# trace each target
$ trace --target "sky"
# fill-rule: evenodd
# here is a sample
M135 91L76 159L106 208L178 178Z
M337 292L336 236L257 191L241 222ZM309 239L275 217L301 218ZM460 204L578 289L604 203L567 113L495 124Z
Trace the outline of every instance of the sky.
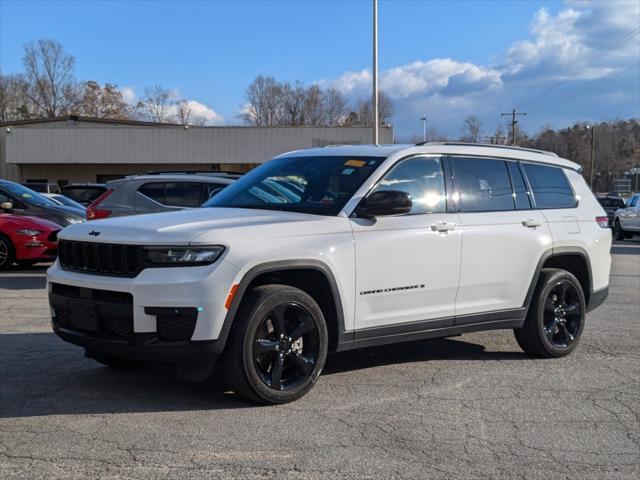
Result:
M395 114L392 120L397 138L422 135L421 116L426 115L428 127L451 137L461 136L464 119L471 114L481 119L483 135L490 135L506 118L499 115L515 108L528 114L519 118L521 127L533 135L544 126L560 128L578 121L596 122L640 116L640 0L497 1L466 0L430 1L379 0L379 58L381 86L394 102ZM225 1L28 1L0 0L0 71L5 74L22 72L23 45L42 38L55 39L76 59L76 78L117 84L127 101L134 102L143 94L145 86L159 84L191 102L192 109L215 125L237 124L246 101L243 93L257 75L270 75L279 80L337 87L353 102L371 95L372 7L371 0Z

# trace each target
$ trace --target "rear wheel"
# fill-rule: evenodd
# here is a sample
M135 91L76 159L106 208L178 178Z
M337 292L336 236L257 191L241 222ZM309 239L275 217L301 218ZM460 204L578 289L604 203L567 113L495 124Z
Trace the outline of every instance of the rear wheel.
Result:
M528 354L543 357L560 357L570 354L576 347L584 327L586 308L586 302L582 288L575 276L565 270L555 269L543 269L523 327L519 329L514 329L516 339L521 348Z
M306 293L294 287L279 285L265 285L251 290L243 301L234 322L223 358L224 373L237 394L249 400L271 404L287 403L302 397L313 387L324 365L327 353L328 335L323 314L315 300Z
M15 259L15 250L13 245L10 239L0 233L0 270L4 270L10 268L13 263Z
M621 241L628 237L626 233L621 227L620 223L618 219L616 219L614 224L613 233L615 240Z

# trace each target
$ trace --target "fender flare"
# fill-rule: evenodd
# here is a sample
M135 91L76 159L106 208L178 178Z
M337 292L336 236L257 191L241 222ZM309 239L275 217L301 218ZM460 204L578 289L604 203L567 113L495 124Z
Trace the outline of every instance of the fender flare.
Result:
M286 270L295 270L310 269L318 271L325 276L330 286L332 295L335 305L338 324L338 344L343 342L349 334L353 335L352 332L345 333L344 309L339 289L333 273L328 265L318 260L310 259L299 259L297 260L290 260L274 261L256 265L247 271L242 278L235 293L230 306L226 314L220 334L218 338L221 350L224 348L234 320L242 300L247 292L248 287L255 278L266 273L271 273Z

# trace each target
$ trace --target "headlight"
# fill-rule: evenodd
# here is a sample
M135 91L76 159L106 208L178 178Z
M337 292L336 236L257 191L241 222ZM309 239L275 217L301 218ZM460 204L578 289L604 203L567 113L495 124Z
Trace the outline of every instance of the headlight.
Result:
M65 217L65 220L70 224L74 224L83 223L84 221L83 219L72 217Z
M173 247L145 247L146 258L151 264L158 265L180 265L185 266L208 265L214 263L224 251L224 246L218 246L194 247L182 246L177 246Z
M16 233L20 235L29 236L37 236L43 233L43 231L32 229L23 229L21 230L17 230Z

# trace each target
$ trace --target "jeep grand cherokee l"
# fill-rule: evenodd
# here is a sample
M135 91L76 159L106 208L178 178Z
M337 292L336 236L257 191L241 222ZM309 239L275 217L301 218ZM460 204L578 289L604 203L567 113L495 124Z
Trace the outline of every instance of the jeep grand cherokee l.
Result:
M545 152L493 146L449 144L427 144L415 146L349 146L312 149L284 154L250 172L196 210L107 219L68 227L60 233L59 259L47 272L54 331L65 340L85 348L87 355L107 365L119 366L137 362L175 364L184 378L206 379L217 360L236 393L246 398L263 403L284 403L301 397L315 384L329 352L459 334L480 330L513 329L518 343L528 355L557 358L569 354L579 342L587 312L603 302L608 292L611 234L605 213L585 183L577 164Z

